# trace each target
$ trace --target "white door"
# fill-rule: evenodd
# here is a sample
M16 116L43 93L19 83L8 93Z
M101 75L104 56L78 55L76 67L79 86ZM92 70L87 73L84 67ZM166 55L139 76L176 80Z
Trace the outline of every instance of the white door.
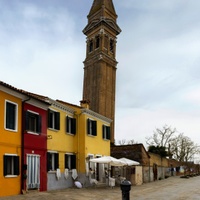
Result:
M38 155L32 155L28 154L27 157L27 189L39 189L40 187L40 156Z

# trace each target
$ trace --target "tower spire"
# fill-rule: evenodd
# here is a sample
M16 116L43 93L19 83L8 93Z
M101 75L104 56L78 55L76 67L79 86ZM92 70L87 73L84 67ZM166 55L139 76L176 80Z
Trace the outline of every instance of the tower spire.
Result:
M83 33L87 35L86 31L87 32L91 26L91 24L96 25L102 22L106 22L108 24L115 30L117 36L121 31L121 30L118 26L116 22L118 17L115 11L115 9L112 0L94 0L93 3L93 4L87 17L88 19L88 24L83 31Z
M106 15L106 13L106 11L108 15L106 17L108 17L115 19L113 20L116 21L116 17L117 17L114 6L112 0L94 0L93 4L89 13L88 17L89 21L93 16L93 15L99 13L101 17L105 17L104 15ZM112 16L108 16L110 15L111 15ZM98 15L97 17L99 17Z

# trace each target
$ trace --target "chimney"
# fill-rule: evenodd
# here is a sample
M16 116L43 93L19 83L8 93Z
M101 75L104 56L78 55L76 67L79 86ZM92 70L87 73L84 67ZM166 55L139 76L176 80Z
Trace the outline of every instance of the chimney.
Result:
M80 106L84 108L89 109L89 105L90 101L88 100L81 100L80 102Z

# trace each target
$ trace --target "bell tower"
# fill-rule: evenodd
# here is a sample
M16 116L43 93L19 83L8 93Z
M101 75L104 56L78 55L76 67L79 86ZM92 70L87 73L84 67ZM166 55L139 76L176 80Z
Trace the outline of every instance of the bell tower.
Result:
M114 132L115 110L115 101L116 79L116 68L117 70L116 51L117 35L122 31L117 24L117 16L112 0L94 0L93 4L87 17L88 18L88 22L87 26L83 30L83 32L86 36L86 58L84 62L84 69L83 92L83 100L89 100L90 104L89 103L90 109L96 112L113 120L111 124L111 142L114 142Z

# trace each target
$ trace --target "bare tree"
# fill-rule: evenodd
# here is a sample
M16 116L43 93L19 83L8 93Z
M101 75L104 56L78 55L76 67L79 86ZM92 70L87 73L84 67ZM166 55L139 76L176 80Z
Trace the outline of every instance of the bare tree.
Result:
M182 133L180 133L177 135L178 132L177 132L176 128L172 128L169 126L165 125L162 129L156 128L157 129L153 132L153 136L147 137L146 138L146 142L150 147L152 146L156 148L162 147L166 147L164 148L168 149L168 156L171 157L172 157L177 160L183 162L187 162L193 160L195 154L196 154L200 153L200 149L198 145L193 142L190 138L186 136Z
M138 143L134 141L136 140L132 139L128 141L127 144L131 145L136 144Z
M126 145L126 141L127 140L123 139L118 141L119 145Z
M136 143L134 139L129 140L123 139L122 140L118 140L118 144L121 145L130 145L137 144L137 141Z
M181 133L171 141L171 150L170 148L172 155L173 153L173 158L174 158L179 161L183 162L187 162L192 160L194 159L194 155L200 152L199 146L192 141L189 137L183 135L185 134Z
M153 132L153 136L147 137L146 136L146 141L147 145L152 146L152 145L155 146L160 146L165 147L167 148L172 140L173 140L174 136L176 132L176 128L171 128L170 126L166 125L164 125L162 129L156 128L157 129Z

